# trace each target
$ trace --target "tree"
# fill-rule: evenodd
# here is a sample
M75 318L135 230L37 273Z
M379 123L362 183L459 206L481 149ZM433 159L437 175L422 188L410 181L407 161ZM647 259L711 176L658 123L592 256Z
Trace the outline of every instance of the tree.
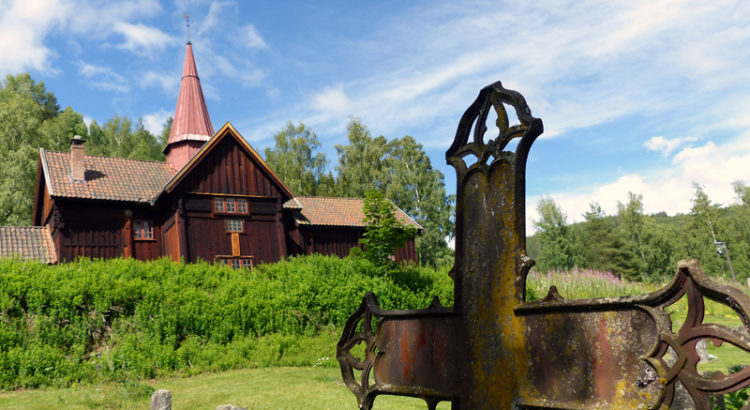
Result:
M692 200L693 204L691 210L692 221L690 235L693 242L693 250L703 263L704 269L708 272L715 272L728 271L733 274L733 270L731 266L731 261L727 257L724 249L717 250L715 244L719 241L724 242L728 246L732 244L725 229L722 229L722 218L720 218L720 207L712 203L700 184L694 183L695 192ZM715 252L719 252L720 258L716 258ZM737 186L735 183L735 191L737 192Z
M69 107L61 112L54 95L47 91L43 82L35 82L27 73L15 76L8 75L0 87L0 161L3 165L0 169L0 225L27 225L31 223L31 215L37 175L39 148L60 150L67 146L74 134L86 135L86 128L81 115L75 112Z
M116 115L102 126L94 121L88 129L82 116L70 107L61 110L53 93L47 90L43 82L35 82L28 73L15 76L9 75L0 85L0 161L3 165L0 169L0 225L26 225L30 223L38 168L39 148L56 151L68 152L73 135L80 135L87 139L87 154L147 160L164 160L160 143L144 126L139 118L134 127L130 119Z
M627 248L625 238L620 231L615 230L615 222L613 217L607 216L598 203L592 202L589 211L584 214L585 222L582 226L585 262L586 267L601 271L608 271L620 277L632 278L637 276L637 270L638 262L631 250Z
M540 248L538 266L540 271L557 270L567 270L577 267L583 267L585 263L580 239L566 222L567 218L563 212L551 198L543 198L538 202L537 209L540 217L540 221L533 221L538 231L539 243Z
M21 145L16 149L0 153L0 161L3 165L0 169L0 225L31 225L33 201L37 167L38 150L34 149L31 145Z
M364 197L366 192L372 189L386 190L387 181L382 175L385 161L388 153L388 143L383 135L373 139L366 126L362 124L361 120L355 118L350 120L347 129L348 145L335 145L339 162L336 167L337 177L337 183L340 195L347 197L359 198Z
M694 183L695 192L692 200L693 204L691 211L695 222L706 230L710 235L712 242L716 242L716 231L714 225L717 218L718 208L716 205L712 204L708 196L700 185L696 183Z
M94 155L142 160L163 161L162 146L153 134L146 130L140 118L134 128L130 118L115 115L101 126L94 120L89 127L90 143L86 146L87 155Z
M405 212L414 218L423 228L423 233L416 238L416 245L420 263L436 267L452 254L447 245L446 238L453 236L452 209L452 199L446 194L443 173L432 168L430 159L424 151L422 145L417 143L410 135L389 142L388 151L383 170L386 181L386 196Z
M365 216L366 230L360 242L363 246L365 257L385 271L394 267L395 262L392 258L396 251L403 246L409 240L415 237L417 231L414 227L406 226L396 218L394 205L378 190L370 190L365 195L363 209Z
M358 119L351 119L347 127L347 136L348 144L336 146L338 161L336 168L338 194L347 197L362 197L369 189L375 189L380 191L397 206L412 217L424 228L423 233L415 240L420 263L435 266L443 264L452 254L445 239L453 236L453 199L446 194L443 174L432 167L431 162L422 145L417 143L413 137L407 136L389 141L383 136L373 138L365 125Z
M638 261L636 266L637 276L629 278L648 281L656 280L673 273L676 262L673 247L669 239L669 231L657 228L653 218L643 213L643 195L628 192L628 202L624 204L618 202L618 226L624 234L626 240L625 245L636 257Z
M324 154L315 152L320 148L320 143L315 133L301 122L295 127L290 120L282 130L274 136L275 144L273 149L265 148L265 161L295 194L305 196L320 195L322 190L326 194L330 194L330 185L324 173L327 161ZM318 189L322 179L326 187Z
M168 142L172 127L173 123L173 117L170 116L167 120L161 133L158 138L158 142L162 149L163 150L166 146Z

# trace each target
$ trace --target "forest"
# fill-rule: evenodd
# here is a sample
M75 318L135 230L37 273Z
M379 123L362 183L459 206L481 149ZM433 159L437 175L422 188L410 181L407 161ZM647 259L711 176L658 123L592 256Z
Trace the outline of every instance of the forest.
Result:
M723 206L712 202L701 186L694 183L691 212L669 216L664 212L650 215L643 213L643 196L630 192L626 203L619 202L616 215L607 215L598 203L592 203L580 223L568 224L566 215L552 199L544 198L538 202L539 221L533 221L537 232L527 240L529 255L537 261L536 269L540 271L565 271L577 267L609 272L624 279L646 282L659 282L670 278L675 274L678 260L698 258L705 272L710 276L735 280L744 284L750 273L750 188L740 180L733 184L737 197L737 203Z

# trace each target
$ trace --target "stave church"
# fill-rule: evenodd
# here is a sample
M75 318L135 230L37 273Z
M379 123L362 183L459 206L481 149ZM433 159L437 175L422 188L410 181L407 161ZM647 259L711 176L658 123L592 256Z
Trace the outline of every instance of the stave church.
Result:
M148 260L166 256L175 261L194 262L200 260L226 264L236 268L251 268L254 264L276 262L288 256L317 253L344 257L355 247L365 231L363 200L358 198L297 197L228 121L215 133L203 95L190 41L188 41L180 89L168 142L164 150L166 163L86 155L85 139L77 136L71 140L70 152L54 152L40 149L32 227L0 227L0 257L13 256L50 263L60 263L83 257L106 259L120 257ZM397 261L416 261L415 243L413 239L393 255ZM396 216L403 223L421 230L420 226L402 210L396 208Z

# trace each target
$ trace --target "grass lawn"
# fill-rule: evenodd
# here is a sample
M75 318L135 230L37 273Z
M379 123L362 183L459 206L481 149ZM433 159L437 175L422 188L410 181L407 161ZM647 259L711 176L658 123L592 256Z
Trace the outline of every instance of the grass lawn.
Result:
M166 389L172 391L173 409L213 409L220 404L232 404L253 409L356 409L357 405L355 397L343 384L339 369L315 367L299 368L284 367L278 368L248 369L146 382L123 384L82 385L64 389L50 389L0 393L0 409L75 409L106 408L149 409L151 389ZM390 396L380 396L374 401L377 409L426 409L425 403L418 399ZM450 403L441 403L439 409L449 409Z

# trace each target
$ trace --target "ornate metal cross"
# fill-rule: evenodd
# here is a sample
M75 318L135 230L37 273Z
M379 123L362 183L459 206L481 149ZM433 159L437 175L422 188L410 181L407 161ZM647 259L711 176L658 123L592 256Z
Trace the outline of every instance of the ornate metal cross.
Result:
M482 89L478 97L461 118L453 144L445 155L457 173L456 232L455 266L451 272L455 287L454 307L443 307L436 298L427 309L406 311L381 311L372 292L366 295L359 309L348 320L336 351L346 385L356 396L361 408L369 409L378 394L404 395L423 398L431 410L441 401L451 401L453 409L566 408L669 408L677 389L686 389L696 408L709 408L709 395L732 392L750 384L750 367L730 375L719 373L708 379L698 372L696 345L700 339L710 339L716 344L727 342L750 352L750 299L739 290L710 281L696 261L680 261L674 280L662 290L643 296L566 301L552 287L543 301L525 302L526 276L534 262L527 256L525 246L525 167L530 146L543 130L542 121L532 116L523 96L496 83ZM704 322L704 297L731 307L744 322L744 330ZM689 307L686 321L676 333L665 309L685 296ZM498 137L485 142L486 122L491 108L497 112ZM521 124L510 127L506 107L513 108ZM364 342L365 360L356 358L351 349ZM514 152L503 151L514 138L520 138ZM465 160L473 155L475 161L469 166ZM355 379L354 369L362 373Z

